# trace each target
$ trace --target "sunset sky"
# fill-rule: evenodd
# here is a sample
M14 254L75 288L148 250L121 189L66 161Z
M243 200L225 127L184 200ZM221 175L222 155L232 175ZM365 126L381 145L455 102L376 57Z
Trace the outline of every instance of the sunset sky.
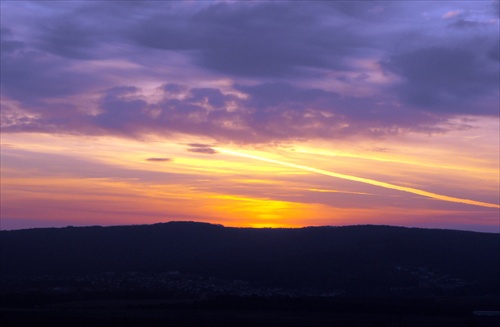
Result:
M217 1L132 2L128 1L1 1L1 229L68 226L142 224L184 220L250 227L288 227L372 224L500 232L500 81L499 1L294 1L249 2Z

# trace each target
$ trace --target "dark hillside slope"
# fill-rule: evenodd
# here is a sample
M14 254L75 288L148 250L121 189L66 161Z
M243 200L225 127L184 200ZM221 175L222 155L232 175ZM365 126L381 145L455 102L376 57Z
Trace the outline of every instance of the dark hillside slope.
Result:
M306 286L363 291L412 286L428 279L454 279L465 285L473 285L477 289L499 295L500 263L500 235L471 232L378 226L318 227L295 229L267 229L231 228L201 223L174 222L165 224L111 227L76 227L11 231L1 231L1 276L80 275L111 271L118 272L134 271L148 272L177 271L221 278L246 280L256 284L286 287L302 287Z

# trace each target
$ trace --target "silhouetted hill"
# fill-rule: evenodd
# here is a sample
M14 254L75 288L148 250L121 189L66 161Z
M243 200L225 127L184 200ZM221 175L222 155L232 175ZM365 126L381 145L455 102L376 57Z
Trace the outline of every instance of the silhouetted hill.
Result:
M387 226L315 227L295 229L267 229L233 228L201 223L172 222L152 225L108 227L76 227L1 231L1 277L31 277L44 275L71 276L111 272L159 272L176 271L231 280L244 280L256 285L265 285L281 287L314 287L326 289L336 289L357 293L381 292L428 288L452 291L478 292L499 295L500 263L500 235L474 232L393 227Z

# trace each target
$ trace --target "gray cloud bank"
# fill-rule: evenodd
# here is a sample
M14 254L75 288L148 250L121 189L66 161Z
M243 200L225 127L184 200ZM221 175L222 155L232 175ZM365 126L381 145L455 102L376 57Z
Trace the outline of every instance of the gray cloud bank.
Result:
M136 137L147 134L167 135L178 133L207 136L221 141L244 142L260 142L310 138L343 138L355 135L379 137L408 132L441 133L447 121L459 115L499 115L499 33L498 2L491 2L491 6L470 2L258 2L246 3L206 2L69 2L64 4L51 2L3 2L1 38L2 128L3 132L34 132L88 134L108 134ZM144 83L154 86L154 97L144 87ZM447 124L448 128L462 128L466 126Z

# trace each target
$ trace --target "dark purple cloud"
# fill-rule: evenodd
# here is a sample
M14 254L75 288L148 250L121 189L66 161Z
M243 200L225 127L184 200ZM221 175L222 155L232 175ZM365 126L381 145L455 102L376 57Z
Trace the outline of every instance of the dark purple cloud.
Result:
M360 50L375 46L376 42L362 33L362 26L357 26L356 20L344 14L334 6L319 2L303 3L299 2L283 4L274 2L246 3L215 3L192 11L169 9L163 9L136 19L118 32L120 36L133 42L140 47L170 51L182 52L198 65L223 74L246 77L280 77L313 74L312 69L344 69L347 64L345 59L350 55L359 55ZM363 7L365 12L377 7L374 4Z
M170 158L147 158L146 161L155 162L169 162L173 160Z
M187 150L190 152L198 153L209 154L215 154L218 152L212 148L192 148Z
M212 148L212 146L208 144L194 143L189 143L191 144L187 144L191 147L187 149L187 151L196 153L211 154L216 154L217 152L216 150Z
M5 132L30 131L53 133L110 134L132 137L148 134L169 135L177 133L205 136L226 142L261 142L310 138L341 138L359 135L378 137L409 132L443 132L447 121L458 115L498 115L499 77L498 2L485 7L469 2L432 2L425 5L415 2L216 2L68 2L62 3L42 2L2 3L3 16L1 33L2 125ZM154 94L143 85L155 86Z
M457 20L450 24L450 27L459 28L459 29L476 28L481 26L482 24L478 22L461 18Z
M91 30L83 24L74 19L70 16L66 16L60 19L55 20L48 25L43 26L44 28L44 33L40 43L42 49L53 54L73 59L93 59L99 57L99 52L94 51L98 45L99 31L92 27Z
M1 57L2 69L1 73L2 81L2 92L4 95L29 104L36 104L45 99L56 97L61 98L86 91L97 79L84 73L71 70L67 61L62 61L46 53L28 48L25 43L14 39L10 39L8 35L4 36L2 32Z
M497 40L496 44L493 44L489 50L487 54L489 58L491 60L500 62L500 40Z
M413 130L431 132L434 124L439 123L441 118L416 110L396 110L395 106L375 104L367 99L342 98L339 94L318 89L310 89L298 88L285 83L267 83L249 86L237 85L235 87L244 97L225 94L219 89L179 87L184 91L182 99L175 97L178 93L170 91L178 86L163 85L160 89L165 90L163 100L156 102L148 102L142 99L141 91L134 87L121 87L105 91L101 99L100 113L94 117L91 123L98 126L101 130L124 135L138 135L149 132L166 135L173 133L185 133L203 136L210 136L216 139L243 143L314 137L344 137L361 134L377 137ZM190 144L193 148L204 148L204 145Z
M188 145L189 147L196 148L208 148L214 146L210 144L196 143L187 143L189 144L185 144Z
M386 68L396 73L406 80L397 88L402 98L412 104L434 111L450 111L456 113L473 114L495 114L498 110L495 105L483 107L473 108L474 112L461 106L460 103L473 101L485 93L497 92L499 87L499 74L498 65L491 63L487 53L477 53L463 49L436 47L430 47L391 57L385 64Z
M249 86L235 86L246 97L240 98L233 95L225 95L218 89L187 88L183 99L169 98L170 93L165 91L165 97L160 102L149 102L144 99L140 89L132 86L115 88L104 91L99 102L99 113L91 117L83 113L61 116L61 122L56 122L51 114L25 123L20 130L51 132L69 132L78 131L93 134L111 134L129 137L139 137L143 134L152 133L162 135L181 133L202 136L209 136L224 142L248 143L311 138L309 137L341 138L357 135L380 137L411 131L430 133L445 131L434 126L444 120L438 116L417 110L401 109L389 104L377 104L368 99L342 98L338 94L318 89L306 89L294 87L285 83L267 83ZM207 148L195 144L193 152L205 152ZM21 126L16 125L4 129L8 131L14 131Z

